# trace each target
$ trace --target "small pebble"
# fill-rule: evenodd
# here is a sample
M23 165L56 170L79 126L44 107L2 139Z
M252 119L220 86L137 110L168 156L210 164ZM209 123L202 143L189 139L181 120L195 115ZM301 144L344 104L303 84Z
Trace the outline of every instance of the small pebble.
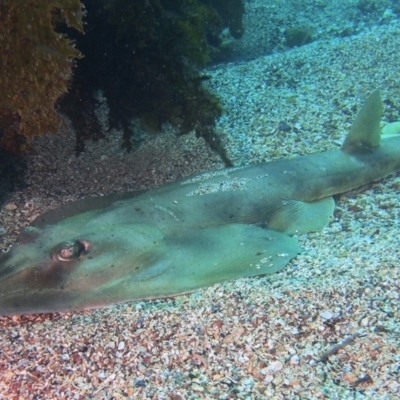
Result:
M13 211L17 209L19 207L14 203L9 203L5 205L4 208L8 211Z
M122 342L119 342L118 346L118 350L120 351L124 349L125 347L125 342L121 341Z
M278 361L275 361L268 365L268 370L272 372L276 372L280 371L283 367L283 366L282 362Z

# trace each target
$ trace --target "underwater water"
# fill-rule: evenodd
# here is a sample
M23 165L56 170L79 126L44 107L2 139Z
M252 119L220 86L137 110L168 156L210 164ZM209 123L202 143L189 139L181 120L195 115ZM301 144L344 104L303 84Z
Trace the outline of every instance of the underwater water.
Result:
M399 175L395 174L351 192L335 196L336 207L332 220L323 230L298 236L301 251L280 273L225 282L194 293L161 300L139 301L90 311L0 317L0 397L8 398L175 399L346 399L394 399L398 397L399 295ZM303 1L244 1L243 36L235 39L225 21L218 57L200 68L207 77L200 84L219 99L223 110L215 116L215 132L233 165L238 166L339 149L366 97L379 87L384 105L382 125L400 120L400 101L398 51L400 44L399 2L394 0ZM44 212L76 199L156 187L194 173L225 167L221 153L212 149L203 132L192 125L186 134L179 134L180 116L156 122L151 117L125 121L126 114L115 109L140 105L138 100L127 99L131 82L115 79L116 91L106 96L114 80L106 78L108 83L96 94L97 102L94 112L98 125L93 126L106 137L93 141L87 137L78 158L74 123L67 120L58 134L35 138L21 168L0 167L0 175L7 170L1 195L0 244L5 251L14 242L22 228ZM132 152L120 148L131 126ZM169 17L178 20L183 16L169 10ZM15 176L16 185L11 185L10 173ZM127 67L121 63L121 78ZM159 95L161 103L169 98ZM156 3L150 0L143 7Z

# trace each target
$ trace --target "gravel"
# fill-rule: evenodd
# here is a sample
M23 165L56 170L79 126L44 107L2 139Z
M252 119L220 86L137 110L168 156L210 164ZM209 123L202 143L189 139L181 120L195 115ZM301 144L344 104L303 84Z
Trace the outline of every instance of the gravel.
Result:
M324 231L299 236L302 252L284 270L271 276L240 279L171 299L135 302L87 312L0 317L0 399L266 399L397 399L399 389L399 309L400 277L399 260L400 174L336 197L335 218ZM389 24L369 27L357 35L345 38L322 39L300 48L258 57L245 62L234 62L209 68L210 87L221 95L225 108L217 128L235 164L239 165L337 148L367 95L377 87L381 88L385 105L384 121L400 120L400 95L398 57L400 45L400 23L394 18ZM67 123L59 134L35 140L33 152L26 157L25 185L7 194L0 212L0 239L3 250L13 243L19 231L42 212L78 198L152 187L200 171L223 167L221 162L196 135L176 136L171 127L166 127L162 135L148 138L136 152L127 155L120 150L120 133L114 130L105 142L88 143L87 151L77 159L74 154L74 135Z

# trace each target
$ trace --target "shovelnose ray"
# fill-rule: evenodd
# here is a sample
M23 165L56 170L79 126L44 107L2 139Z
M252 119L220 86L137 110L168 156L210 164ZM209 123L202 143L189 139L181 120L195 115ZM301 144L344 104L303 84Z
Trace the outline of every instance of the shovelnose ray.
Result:
M188 292L230 279L272 273L283 268L300 250L295 235L322 229L329 221L334 209L333 195L345 192L386 176L400 169L400 135L393 135L381 141L380 123L383 107L379 91L375 91L365 103L340 149L288 159L203 173L152 190L117 198L109 197L73 203L43 215L22 234L17 245L0 257L0 315L83 310L139 299L151 299L170 296Z

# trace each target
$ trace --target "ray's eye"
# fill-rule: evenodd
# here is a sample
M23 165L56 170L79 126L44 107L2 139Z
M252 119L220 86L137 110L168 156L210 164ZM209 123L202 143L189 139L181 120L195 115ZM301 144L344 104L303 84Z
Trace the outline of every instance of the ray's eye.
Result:
M61 261L71 261L79 259L79 257L88 253L90 249L90 242L83 240L71 240L59 244L55 248L52 253L54 259Z

